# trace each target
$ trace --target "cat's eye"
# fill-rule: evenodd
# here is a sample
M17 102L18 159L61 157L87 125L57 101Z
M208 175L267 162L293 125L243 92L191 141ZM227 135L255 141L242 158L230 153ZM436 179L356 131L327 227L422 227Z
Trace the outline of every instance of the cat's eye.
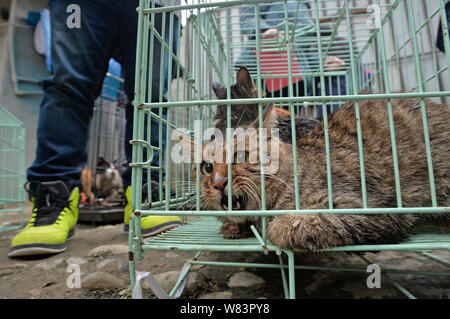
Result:
M234 163L237 164L241 164L249 161L249 156L248 152L236 152L234 158Z
M201 165L201 173L205 175L212 173L213 169L213 164L209 162L203 161Z

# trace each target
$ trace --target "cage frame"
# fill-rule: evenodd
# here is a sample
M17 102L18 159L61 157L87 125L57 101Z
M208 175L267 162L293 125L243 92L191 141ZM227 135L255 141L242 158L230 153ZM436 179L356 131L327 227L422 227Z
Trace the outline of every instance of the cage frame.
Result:
M419 50L411 0L394 0L391 10L395 9L401 3L405 5L411 42L413 47L418 92L398 93L391 92L389 81L385 81L385 93L365 94L351 94L336 96L314 96L271 98L264 98L265 103L284 102L290 104L297 102L332 102L345 100L355 102L356 116L359 120L358 102L367 99L387 99L393 152L398 208L368 208L366 198L364 164L361 128L359 121L357 123L359 156L364 207L359 209L334 209L330 200L330 209L303 210L298 205L299 201L296 197L297 210L243 211L208 211L200 210L200 201L197 195L195 211L174 211L169 209L185 200L184 196L171 200L169 193L165 193L165 199L151 204L151 209L142 207L142 194L139 190L142 183L143 168L150 168L151 156L144 160L143 149L159 149L145 141L143 132L144 116L152 108L164 108L170 104L170 108L199 108L203 106L210 107L220 104L227 104L228 114L227 126L231 127L231 104L258 104L261 126L262 100L261 95L254 99L237 99L231 100L229 95L226 101L214 99L201 99L178 101L156 102L148 103L145 98L146 82L144 70L148 62L147 55L152 55L152 50L147 51L149 30L157 39L162 40L161 36L155 33L147 16L154 13L167 12L171 18L176 10L189 10L198 12L200 17L200 9L221 7L225 9L228 16L230 6L245 4L258 6L268 1L264 0L205 2L177 6L155 7L150 8L147 0L141 0L138 10L138 39L136 65L134 116L133 148L132 173L132 204L134 211L131 218L128 238L130 279L133 291L135 284L135 259L142 259L147 249L170 250L175 249L197 252L193 259L189 261L190 265L181 275L170 294L173 295L189 272L192 265L280 268L285 298L295 298L295 270L358 271L366 272L366 268L309 266L297 265L293 251L279 248L270 243L266 237L266 217L289 213L302 214L350 214L417 213L449 213L450 207L437 207L432 164L424 100L428 98L449 98L450 91L424 91L424 82L420 67ZM392 107L391 100L400 98L420 98L433 207L421 207L407 208L401 207L401 195L395 145L395 133L393 129ZM346 252L388 251L404 251L419 254L426 257L430 260L450 267L450 263L430 253L432 250L442 249L450 251L450 236L432 232L413 235L406 241L398 244L345 246L325 249L325 251ZM263 221L262 230L260 234L253 225L251 229L255 237L247 239L229 240L217 237L220 224L214 217L219 216L261 216ZM279 264L261 264L234 262L214 262L197 260L203 251L250 251L266 253L273 252L279 256ZM196 219L147 241L141 235L140 218L149 215L168 216L177 215L186 217L195 216ZM395 273L450 276L450 272L432 272L386 269L382 271L384 278L391 283L410 299L416 297L388 275ZM351 86L356 93L358 88L355 60L352 43L352 36L349 40L352 81ZM450 1L441 0L439 11L441 16L444 35L448 35L448 26L446 22L445 5ZM329 142L326 134L327 169L329 198L332 198L329 150ZM444 37L447 65L439 73L447 72L450 80L450 46L448 38ZM345 0L345 6L342 11L342 17L350 30L351 28L349 0ZM386 80L387 59L383 40L382 42L381 70L386 72L380 76ZM168 136L174 127L169 114L167 120L160 119L166 126ZM325 80L323 62L319 59L320 80L323 85ZM225 72L224 82L230 92L230 79L229 72ZM319 16L319 0L312 2L317 17ZM189 74L188 81L196 81L184 66L176 66ZM166 158L166 169L170 183L170 161ZM388 12L381 21L383 27L390 16ZM382 28L372 36L384 37ZM294 166L297 162L294 142L293 142ZM260 49L260 36L256 36L256 46ZM324 126L328 132L327 117L324 115ZM288 75L290 82L294 76L290 68ZM261 83L261 75L258 71L256 83ZM198 230L203 227L209 231L198 234ZM182 62L179 58L172 54L173 61ZM228 161L228 174L231 174L231 161ZM163 44L168 51L172 52L172 46ZM200 194L198 182L195 190L189 190ZM363 256L359 256L367 264L372 263ZM199 27L197 31L198 39L202 38ZM425 27L431 16L423 24L420 29ZM322 105L324 114L327 114L326 106ZM283 258L285 254L288 260L286 265ZM196 75L198 79L201 73L198 69ZM170 138L166 147L170 150ZM294 184L298 187L297 175ZM197 93L202 96L200 86ZM264 188L264 177L260 186ZM317 28L319 22L317 18L315 23ZM173 67L169 61L169 70ZM380 0L375 2L380 6ZM199 177L197 168L197 182ZM264 208L264 194L262 200ZM150 116L157 117L156 113ZM230 58L228 50L228 62Z
M24 211L26 198L26 194L24 186L26 178L25 173L25 136L26 132L25 127L22 122L11 113L3 107L0 107L0 145L7 146L7 149L0 148L0 166L0 232L10 231L22 228L24 225ZM13 152L18 155L15 162L14 160L15 169L8 168L12 162L7 159L7 152ZM16 222L12 225L8 225L8 215L19 214L19 223ZM7 137L1 134L4 130L8 130L16 136L9 136L10 140L6 140ZM14 182L8 186L2 183L9 183ZM12 180L7 178L14 178Z

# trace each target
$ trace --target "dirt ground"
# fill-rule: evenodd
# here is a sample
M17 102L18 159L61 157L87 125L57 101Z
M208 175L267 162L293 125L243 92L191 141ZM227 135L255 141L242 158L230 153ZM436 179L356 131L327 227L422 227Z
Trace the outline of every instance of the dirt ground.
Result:
M68 243L68 249L61 254L32 258L8 258L7 254L11 240L18 231L0 232L0 298L130 298L128 260L126 251L127 237L122 224L95 226L87 224L78 224L74 235ZM272 269L200 266L193 266L187 286L181 298L219 297L224 298L284 298L280 269ZM370 273L358 272L296 270L296 298L405 298L405 296L392 286L386 278L381 279L381 288L368 289L366 282ZM450 298L450 276L401 275L391 274L391 278L397 281L419 298ZM376 254L364 254L368 259L382 268L439 271L448 271L448 268L438 263L432 262L422 256L412 253L383 252ZM186 261L194 256L195 252L171 251L148 251L143 259L136 262L136 270L149 271L155 274L170 274L175 270L180 270ZM296 258L296 264L305 265L367 267L358 256L335 253ZM205 252L199 260L213 260L268 263L278 264L278 257L274 255L266 256L260 253L227 253ZM259 283L245 287L231 287L231 277L239 272L261 279ZM82 288L69 288L68 279L71 274L69 264L74 263L80 264ZM112 245L118 250L95 253L95 249L107 245ZM436 250L435 255L450 261L450 252ZM86 284L88 276L101 273L101 279L92 280ZM144 288L144 297L154 298L149 289Z

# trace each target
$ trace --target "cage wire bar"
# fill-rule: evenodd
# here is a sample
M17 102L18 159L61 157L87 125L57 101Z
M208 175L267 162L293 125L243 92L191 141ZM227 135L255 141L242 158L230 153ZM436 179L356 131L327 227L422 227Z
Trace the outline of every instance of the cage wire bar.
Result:
M132 177L132 205L134 209L130 223L129 240L130 279L133 290L135 285L135 259L142 259L147 249L166 250L174 249L198 252L189 265L200 264L214 266L256 267L280 269L285 298L295 298L295 270L355 271L365 272L367 268L296 265L293 252L273 245L266 237L265 217L287 214L365 214L448 213L450 209L437 204L426 112L424 99L448 104L450 95L450 45L445 7L450 0L421 1L417 0L345 0L337 1L317 0L299 1L291 8L286 1L249 0L245 1L186 1L176 6L167 0L162 8L147 0L141 0L137 11L139 15L134 110ZM232 210L230 186L227 211L201 210L199 162L175 164L170 157L175 141L170 139L172 131L181 128L197 142L195 150L199 154L202 137L196 134L210 127L217 105L227 105L227 127L231 127L231 106L238 104L258 104L259 124L261 128L262 106L268 102L290 109L292 125L295 115L323 116L324 125L329 209L302 209L297 190L295 198L296 210L268 210L264 209L266 193L262 192L262 210L242 211ZM403 207L392 108L392 100L419 97L429 177L431 205L427 207ZM358 101L386 99L392 146L397 208L368 207L363 145ZM333 175L331 171L327 116L348 101L355 101L362 199L363 207L337 210L333 206ZM344 246L324 249L335 252L401 251L419 254L448 267L449 262L432 254L433 250L450 250L450 235L433 228L421 228L415 230L406 241L398 244ZM288 85L288 90L277 96L270 94L249 99L231 99L230 88L239 64L243 59L260 91L286 79L293 84L297 76L303 78L302 85ZM154 40L161 42L161 53L169 55L168 70L176 69L177 79L168 83L168 93L164 102L161 89L158 102L148 96L152 88L152 60ZM255 236L251 238L227 240L219 233L221 224L219 216L261 216L263 221L261 234L253 225L251 229ZM248 251L278 254L280 264L199 261L202 251ZM147 215L182 216L185 224L145 241L141 234L140 218ZM180 55L172 54L172 42L166 44L154 26L154 17L161 12L173 29L175 13L187 18L179 43ZM277 25L279 37L275 39L263 39L258 31L261 27L261 8L270 3L280 3L284 17ZM165 171L165 180L159 179L169 191L163 192L160 186L158 200L142 203L143 174L149 175L152 170ZM389 276L393 273L448 276L450 272L382 269L383 277L409 298L414 298L413 294ZM168 144L151 145L149 137L150 118L158 119L159 133L166 132ZM227 89L227 99L218 101L212 90L212 81L222 83ZM323 58L331 55L339 57L344 63L338 70L330 69ZM435 47L438 23L443 29L445 53ZM253 15L256 26L247 30L240 24L240 16ZM153 151L159 151L160 166L151 166ZM169 294L174 294L188 272L188 267ZM289 66L281 70L277 62L281 56ZM275 54L265 61L261 58L266 52ZM144 124L147 116L147 139L144 139ZM231 159L228 163L228 177L231 181ZM298 23L302 14L309 23ZM265 175L261 173L261 184L264 191ZM295 174L294 185L298 191L298 178ZM195 177L191 171L193 164L197 167ZM360 256L364 263L371 263L365 256ZM162 114L162 109L167 109L167 119ZM294 163L299 162L294 148ZM294 141L296 132L293 124L292 135ZM338 90L331 90L333 80ZM302 88L305 95L298 95ZM248 36L251 30L255 36Z
M23 227L24 221L25 189L24 190L25 176L25 128L22 122L4 108L0 106L0 232L17 229Z
M103 87L100 96L95 100L92 118L89 133L89 137L87 149L87 167L91 169L94 177L97 173L97 162L99 157L103 157L108 163L114 163L118 170L122 172L126 158L124 150L126 117L125 116L125 106L127 102L125 94L123 91L123 79L108 72L105 76Z

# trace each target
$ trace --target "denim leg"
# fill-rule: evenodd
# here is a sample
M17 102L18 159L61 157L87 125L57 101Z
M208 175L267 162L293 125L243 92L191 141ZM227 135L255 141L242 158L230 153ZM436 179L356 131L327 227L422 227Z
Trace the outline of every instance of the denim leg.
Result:
M136 40L137 19L132 23L127 23L121 31L123 56L124 76L125 80L124 89L130 101L134 99L135 58L136 56ZM151 102L166 102L165 95L168 89L168 79L169 57L168 50L164 49L163 83L162 96L160 94L160 69L162 61L161 56L161 44L154 36L153 45L153 56L149 58L149 67L151 59L152 65L152 83ZM126 116L125 153L128 161L132 163L132 145L127 142L132 139L133 131L133 107L130 102L126 108ZM159 121L153 118L151 120L151 139L150 143L155 146L159 146L163 151L162 158L164 159L164 152L166 145L166 125L162 125L161 145L159 139ZM173 53L177 55L178 35L178 18L174 15L172 30L170 27L170 15L166 13L165 24L165 41L169 46L171 29L173 33ZM158 33L162 35L163 23L163 14L155 14L155 27ZM127 168L122 175L125 187L131 184L131 168ZM160 163L159 158L159 152L155 151L153 155L152 166L159 167ZM159 171L153 170L151 174L151 179L159 183L160 181ZM176 75L176 65L174 61L172 64L172 73L169 79L173 79ZM147 118L145 118L144 137L147 140ZM162 118L167 119L167 109L162 109ZM147 173L143 173L143 183L146 182ZM159 114L159 109L151 109L155 114ZM162 181L165 173L163 169L161 179ZM144 148L144 161L146 158L146 153ZM135 8L129 7L134 10L134 15L136 16ZM149 69L146 74L150 74ZM148 95L146 99L151 99Z
M99 95L107 68L114 35L114 20L117 19L110 1L102 0L98 1L82 0L54 0L49 2L51 22L51 50L53 74L43 82L44 95L40 108L40 112L38 120L36 157L34 162L27 172L27 178L31 181L49 181L56 180L71 181L79 185L79 180L85 159L88 128L92 113L94 100ZM69 29L66 24L67 17L71 14L66 12L68 6L74 3L78 4L80 8L80 14L81 27Z
M337 96L346 94L346 85L344 76L333 76L330 78L326 77L325 82L325 96ZM333 104L329 102L327 105L327 115L329 115L336 111L340 108L340 104ZM320 78L316 78L316 92L319 96L322 93L318 85L320 84ZM318 119L322 120L323 118L322 110L322 106L319 104L317 115Z

